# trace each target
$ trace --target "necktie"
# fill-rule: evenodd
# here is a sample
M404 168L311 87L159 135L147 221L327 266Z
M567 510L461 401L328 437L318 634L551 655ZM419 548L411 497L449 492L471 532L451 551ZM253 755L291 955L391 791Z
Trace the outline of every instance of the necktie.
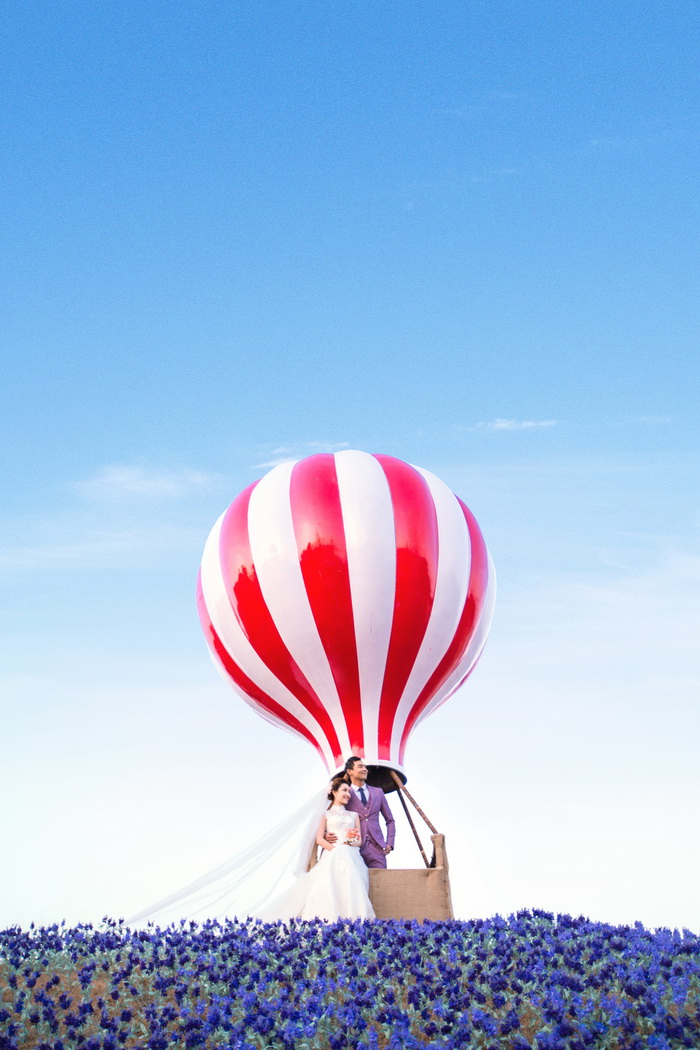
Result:
M363 788L362 786L359 791L360 798L363 805L366 805L367 801L367 797L364 786Z

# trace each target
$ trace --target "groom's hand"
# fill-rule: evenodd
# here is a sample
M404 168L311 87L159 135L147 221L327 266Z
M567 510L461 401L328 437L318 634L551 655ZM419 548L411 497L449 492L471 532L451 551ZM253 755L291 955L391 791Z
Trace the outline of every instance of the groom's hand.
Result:
M325 840L332 844L338 842L337 835L327 830L324 835Z

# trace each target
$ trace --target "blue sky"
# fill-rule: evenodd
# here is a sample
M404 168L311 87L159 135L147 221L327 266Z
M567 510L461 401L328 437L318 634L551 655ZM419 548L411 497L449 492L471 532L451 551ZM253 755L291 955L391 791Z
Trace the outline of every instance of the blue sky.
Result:
M617 921L699 927L696 817L698 804L700 509L698 501L699 12L695 3L320 3L27 3L7 14L0 74L3 131L2 372L1 644L5 816L1 924L127 914L214 866L313 790L324 771L309 747L268 727L227 692L210 665L194 612L194 581L207 531L236 493L279 460L348 446L395 455L435 471L470 505L481 524L499 573L499 596L491 641L467 687L417 732L408 758L411 786L447 834L459 912L473 916L537 905ZM241 785L255 785L256 803L240 806Z

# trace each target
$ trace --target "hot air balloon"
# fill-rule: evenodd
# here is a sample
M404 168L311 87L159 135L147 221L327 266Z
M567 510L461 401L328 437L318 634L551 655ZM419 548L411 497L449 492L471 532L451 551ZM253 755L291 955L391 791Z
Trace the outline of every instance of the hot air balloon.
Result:
M346 450L281 464L239 494L213 527L206 543L196 591L200 619L215 665L240 695L266 720L305 738L315 747L330 773L341 769L348 754L361 754L370 768L370 782L392 791L392 769L405 782L404 756L410 732L464 683L478 660L489 632L495 597L495 573L479 527L468 507L434 474L389 456Z

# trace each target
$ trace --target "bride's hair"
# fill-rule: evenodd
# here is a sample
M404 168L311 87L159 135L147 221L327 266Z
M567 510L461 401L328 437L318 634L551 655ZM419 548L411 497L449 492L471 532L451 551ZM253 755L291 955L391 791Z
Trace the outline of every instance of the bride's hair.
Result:
M348 784L347 778L343 775L339 775L334 777L331 782L329 791L327 797L331 805L334 803L334 795L338 790L342 784Z

